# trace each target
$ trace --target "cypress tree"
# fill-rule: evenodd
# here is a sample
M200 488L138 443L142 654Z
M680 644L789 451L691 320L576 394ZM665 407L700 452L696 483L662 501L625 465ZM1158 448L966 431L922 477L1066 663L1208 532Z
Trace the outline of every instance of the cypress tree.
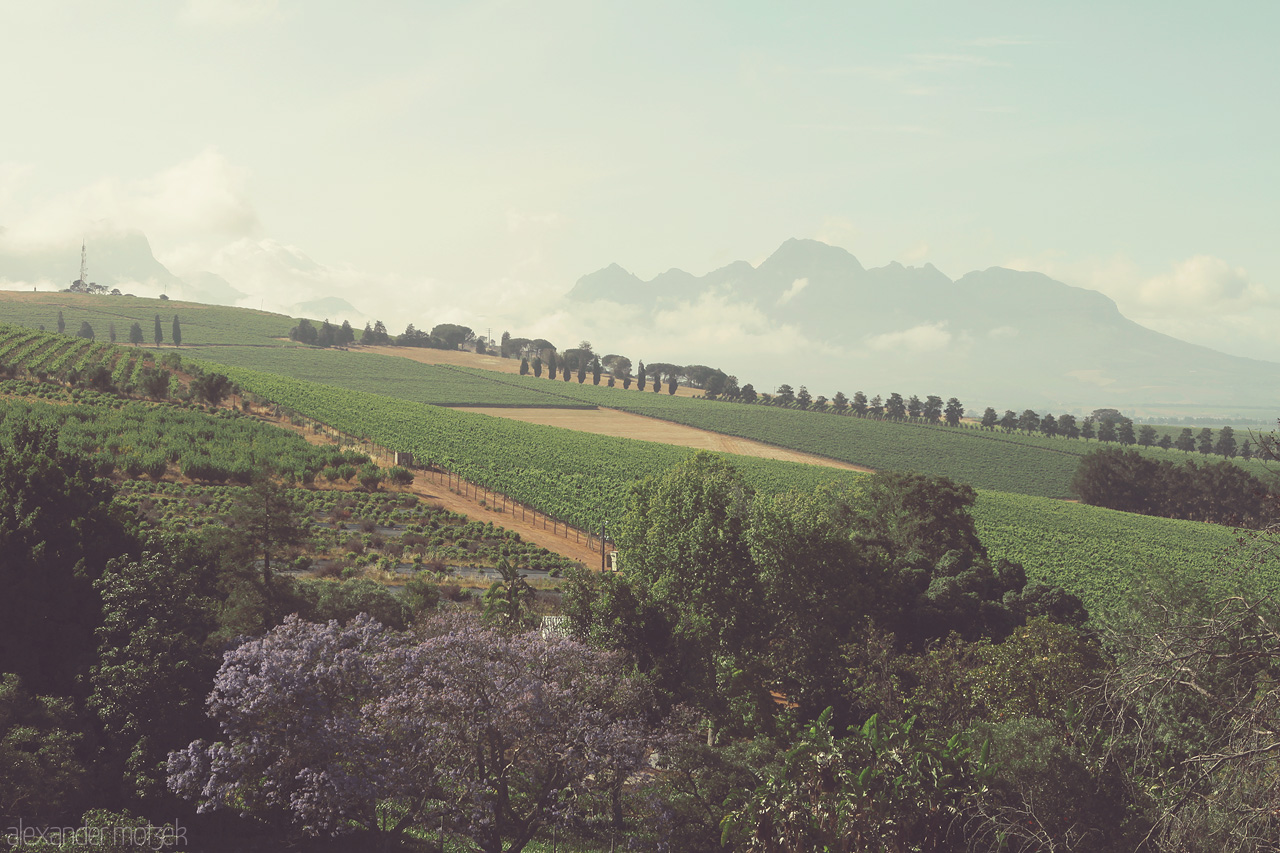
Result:
M59 334L64 333L65 329L65 322L62 311L59 309L57 316L57 330Z
M163 334L160 316L157 314L154 319L154 345L159 346L163 341Z
M172 339L175 346L181 346L182 336L180 324L178 315L175 314L172 323Z

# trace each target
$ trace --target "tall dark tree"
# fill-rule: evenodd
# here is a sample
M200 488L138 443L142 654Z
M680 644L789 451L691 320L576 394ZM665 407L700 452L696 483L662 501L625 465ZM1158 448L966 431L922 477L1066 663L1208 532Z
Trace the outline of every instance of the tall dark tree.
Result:
M233 384L225 375L212 372L206 372L191 382L190 387L191 392L212 406L216 407L220 405L223 400L232 393Z
M1115 442L1117 438L1116 421L1112 419L1102 419L1098 421L1098 440L1101 442Z
M1197 449L1199 453L1207 455L1213 452L1213 434L1211 428L1205 427L1200 432L1197 437Z
M964 407L960 400L955 397L951 397L947 402L944 413L946 422L949 426L955 427L958 426L964 414Z
M673 373L669 376L667 388L669 395L675 395L678 387L677 375Z
M906 417L906 405L901 395L896 392L892 392L885 404L885 413L890 418L901 420Z
M92 340L96 337L94 331L91 325L86 321L82 321L81 325L77 333L78 337Z
M868 400L864 392L860 391L856 391L852 399L851 408L854 414L861 417L867 414L868 408Z
M806 386L802 385L795 398L799 409L805 410L809 408L812 402L812 398Z
M164 337L160 317L157 313L154 318L154 330L153 335L154 345L158 347L163 341Z
M66 324L64 319L62 310L60 309L57 315L57 321L56 325L58 334L61 334L65 332Z
M144 338L143 332L139 322L134 322L131 326L129 332L129 342L135 346L140 344L143 342Z
M582 355L578 355L577 374L577 381L580 385L584 383L587 373L587 367L586 358Z
M298 321L300 322L290 330L290 339L309 345L314 345L318 343L319 333L309 319L304 318Z
M1250 440L1249 438L1245 438L1242 443L1240 450L1240 457L1246 460L1252 459L1253 451Z
M540 357L535 356L532 362L531 367L535 378L541 378L543 367L543 363Z
M1185 453L1189 453L1195 450L1195 439L1191 428L1183 428L1180 433L1174 444L1175 448Z
M924 405L918 396L913 394L907 401L907 415L912 418L918 418L922 417Z
M548 354L547 364L548 378L554 381L557 377L557 367L558 369L556 354L553 350Z
M1019 417L1017 423L1018 430L1030 434L1038 431L1040 424L1040 418L1034 410L1026 409Z
M639 391L644 391L646 387L646 368L644 362L640 360L637 376L637 387Z
M597 357L592 359L591 369L593 385L598 386L600 383L602 377L603 369L600 359Z
M1214 447L1214 452L1219 455L1228 458L1233 458L1237 452L1236 440L1234 436L1234 430L1229 425L1221 428L1218 439Z
M1156 444L1157 438L1157 431L1152 425L1146 424L1141 427L1138 433L1137 440L1138 445L1144 447L1150 447Z
M778 404L785 406L790 406L795 400L795 393L793 388L788 384L782 384L777 389L775 399Z
M1087 441L1095 437L1095 425L1092 418L1086 417L1083 422L1080 431L1081 437Z
M1116 430L1117 440L1122 446L1130 446L1136 443L1134 431L1134 425L1132 420L1126 418L1118 423Z
M182 340L182 334L178 315L175 314L172 321L171 338L175 346L180 347Z
M567 357L564 357L561 362L561 373L563 381L567 383L571 378L571 372L570 363Z
M344 320L339 328L336 337L336 343L340 346L346 346L355 342L355 333L348 320Z
M1170 449L1173 443L1173 439L1169 433L1165 433L1160 438L1156 445L1165 450Z
M867 410L867 414L874 418L880 418L884 413L884 403L881 396L877 394L868 403Z
M843 414L849 409L849 400L843 393L838 391L831 400L832 409L838 414Z
M114 321L109 322L108 332L109 342L113 344L117 342L117 333Z
M503 331L500 341L499 353L501 357L509 357L513 354L511 344L511 336L509 331Z
M1074 415L1064 413L1058 417L1058 433L1070 439L1078 439L1081 434Z
M326 317L317 333L317 344L322 347L332 347L336 342L336 330Z
M362 333L360 340L360 345L373 345L375 342L375 333L370 323L366 322L366 325Z
M519 374L522 376L528 375L530 368L529 362L526 357L522 357L520 363Z
M1012 410L1007 410L1001 418L998 424L1003 431L1007 432L1011 432L1018 428L1018 415Z
M925 401L922 413L925 420L931 424L937 424L941 421L943 414L943 402L941 398L935 395L928 395Z
M994 430L999 422L999 417L996 411L993 407L987 407L984 412L981 422L981 426L985 429Z
M1051 438L1055 436L1058 432L1058 422L1056 417L1051 413L1047 413L1042 419L1040 425L1040 432Z

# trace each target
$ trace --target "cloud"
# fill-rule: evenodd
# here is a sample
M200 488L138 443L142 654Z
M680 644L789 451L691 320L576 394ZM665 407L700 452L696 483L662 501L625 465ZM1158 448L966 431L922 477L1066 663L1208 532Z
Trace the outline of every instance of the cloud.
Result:
M199 26L234 27L269 21L281 20L285 17L278 0L187 0L181 12L181 19L186 23Z
M1280 361L1280 341L1274 331L1280 321L1280 299L1262 283L1254 280L1247 270L1211 255L1196 255L1173 263L1167 270L1153 274L1123 255L1101 258L1069 259L1057 251L1034 257L1017 259L1003 263L1008 268L1039 271L1068 284L1101 292L1114 300L1123 315L1149 328L1194 343L1231 354Z
M1007 46L1021 46L1034 44L1033 42L1019 37L1011 37L992 36L988 37L981 37L970 40L965 43L968 46L981 48Z
M247 171L233 165L213 147L151 176L131 181L107 176L85 187L23 206L16 199L16 194L0 192L0 224L7 226L4 237L9 250L38 250L78 241L82 235L137 230L146 234L162 262L189 269L200 268L182 263L191 255L201 256L227 241L257 235L262 227L247 193ZM5 173L0 172L0 181L8 184Z
M779 307L786 304L806 287L808 286L809 282L808 278L799 278L794 281L789 288L780 295L776 302Z
M900 331L885 333L867 338L866 343L869 349L879 352L895 351L914 354L938 351L950 347L953 341L953 335L945 329L945 321L932 324L924 324Z

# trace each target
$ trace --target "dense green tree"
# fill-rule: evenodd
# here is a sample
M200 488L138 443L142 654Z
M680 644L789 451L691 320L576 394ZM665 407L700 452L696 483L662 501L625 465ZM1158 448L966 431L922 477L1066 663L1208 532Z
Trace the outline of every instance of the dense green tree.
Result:
M964 414L964 407L960 400L955 397L951 397L947 402L944 412L945 420L948 425L954 427L958 426Z
M812 398L806 386L802 385L799 391L796 395L796 401L798 408L805 410L809 408L812 402Z
M775 398L780 405L789 406L795 402L795 393L793 388L788 384L783 384L778 387Z
M237 553L260 565L260 575L263 588L272 593L275 582L272 566L273 559L289 553L309 540L311 526L288 489L277 484L266 475L257 477L235 506L227 522L231 547Z
M135 346L140 344L143 342L144 338L142 329L139 323L136 322L131 325L129 332L129 342Z
M1160 448L1166 450L1170 449L1173 443L1173 440L1170 434L1166 433L1161 436L1157 444Z
M500 578L492 583L483 598L485 618L503 630L513 631L529 627L535 618L531 608L535 595L525 576L504 559L499 561L497 568Z
M31 695L24 687L18 674L0 672L0 817L37 826L59 822L65 818L88 774L78 753L82 739L72 701L64 698ZM4 838L14 840L7 825ZM24 843L19 840L17 846L9 849L22 849Z
M1040 428L1040 416L1034 411L1027 408L1019 417L1017 423L1017 429L1028 434L1035 433Z
M115 344L117 341L117 333L114 321L108 323L108 338L110 343Z
M326 318L322 323L317 333L317 345L326 348L334 346L336 342L336 329Z
M999 422L1000 428L1006 432L1011 432L1018 428L1018 416L1013 410L1006 410Z
M290 332L290 339L309 345L314 345L318 343L319 333L309 319L302 318L299 322Z
M1115 442L1117 438L1116 421L1109 419L1099 420L1097 425L1098 431L1098 440L1101 442Z
M637 386L639 391L644 391L646 387L646 368L644 362L640 360L637 377Z
M884 404L880 395L877 395L869 401L867 411L869 415L876 418L881 417L884 413Z
M216 407L233 392L233 384L225 375L212 372L207 372L190 382L190 389L193 394L212 406Z
M526 357L522 357L521 359L519 371L520 375L523 376L528 375L530 368L529 362Z
M366 321L366 325L361 335L360 342L361 345L375 345L375 333L370 323Z
M111 509L112 488L108 482L96 478L92 462L59 449L57 428L13 413L0 424L0 556L0 586L6 593L0 600L0 672L16 673L32 692L60 694L72 693L75 677L83 671L93 656L93 631L98 622L99 604L91 582L101 574L110 558L136 548Z
M175 346L181 347L182 335L180 323L178 315L175 314L173 318L171 332L171 338Z
M1183 428L1180 433L1174 444L1175 448L1186 453L1192 452L1195 448L1195 441L1191 428Z
M61 334L65 332L66 325L61 308L59 310L57 316L56 328L58 333Z
M1087 441L1095 437L1095 426L1094 421L1090 418L1086 417L1084 420L1080 431L1081 437Z
M886 416L893 419L900 420L906 417L906 405L901 395L896 392L892 392L884 405Z
M1213 452L1213 434L1210 428L1205 427L1199 433L1197 437L1197 449L1199 453L1207 455Z
M849 400L843 393L838 391L831 400L831 405L836 414L843 414L849 409Z
M913 394L907 401L906 407L908 416L913 419L921 417L923 412L923 404L919 397Z
M937 424L941 421L943 413L943 402L941 398L935 395L928 395L925 402L922 414L927 422L933 424Z
M355 332L348 320L344 320L338 330L335 343L339 346L347 346L355 342Z
M868 410L868 401L866 395L861 391L856 391L852 399L851 408L854 414L860 417L866 415Z
M154 318L154 326L153 337L154 345L158 347L164 340L160 315L156 314Z
M451 323L442 323L436 325L431 331L431 336L440 339L448 349L458 349L462 344L476 339L475 334L471 328Z
M985 429L994 430L999 422L999 417L996 411L993 407L987 407L984 411L981 421L981 426Z
M1058 421L1052 413L1048 413L1041 419L1040 426L1040 432L1046 436L1051 438L1058 433Z
M206 727L203 702L218 666L218 655L206 642L216 628L217 576L214 562L191 543L169 540L164 554L148 553L136 560L124 558L113 561L94 585L102 600L103 620L97 631L98 655L89 677L92 691L87 705L97 714L106 735L110 773L127 797L158 802L165 793L165 765L169 751L182 747Z
M579 385L584 384L587 373L587 363L585 358L581 355L579 355L577 365L577 380Z
M591 369L593 385L598 386L602 376L603 368L599 358L592 359Z
M81 325L77 333L77 337L92 340L95 338L95 333L91 325L86 321L82 321Z
M1074 415L1068 414L1063 414L1058 417L1058 433L1065 436L1070 439L1078 439L1081 434Z
M1241 458L1248 460L1252 458L1253 452L1249 438L1245 438L1242 443L1240 453Z
M757 398L757 393L750 382L742 387L741 394L741 398L744 403L751 404L755 402Z
M554 381L557 377L557 372L558 366L555 350L549 352L547 363L548 378Z
M668 394L671 395L675 395L678 387L678 379L677 375L673 373L669 377L667 386Z
M535 356L532 362L531 367L535 378L540 378L542 374L543 364L540 357Z
M1148 424L1142 426L1139 431L1137 438L1138 445L1144 447L1150 447L1156 444L1157 438L1157 433L1156 428Z
M145 367L139 372L138 388L145 395L153 399L161 400L169 397L170 383L172 374L167 369L152 367Z

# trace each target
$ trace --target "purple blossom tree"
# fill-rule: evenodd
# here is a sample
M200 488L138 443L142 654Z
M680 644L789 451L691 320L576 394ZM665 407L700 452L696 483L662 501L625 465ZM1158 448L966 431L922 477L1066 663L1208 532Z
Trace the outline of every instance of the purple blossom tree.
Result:
M228 653L209 699L209 715L220 724L223 740L210 744L198 741L169 756L170 788L200 802L200 809L232 808L258 816L284 815L309 834L333 834L361 829L394 835L413 825L435 827L441 821L483 853L519 853L541 828L571 815L580 796L595 790L613 794L640 764L654 734L639 715L647 699L614 656L565 639L497 632L467 618L440 619L425 628L426 639L391 632L363 615L347 626L310 624L292 617L273 631Z

